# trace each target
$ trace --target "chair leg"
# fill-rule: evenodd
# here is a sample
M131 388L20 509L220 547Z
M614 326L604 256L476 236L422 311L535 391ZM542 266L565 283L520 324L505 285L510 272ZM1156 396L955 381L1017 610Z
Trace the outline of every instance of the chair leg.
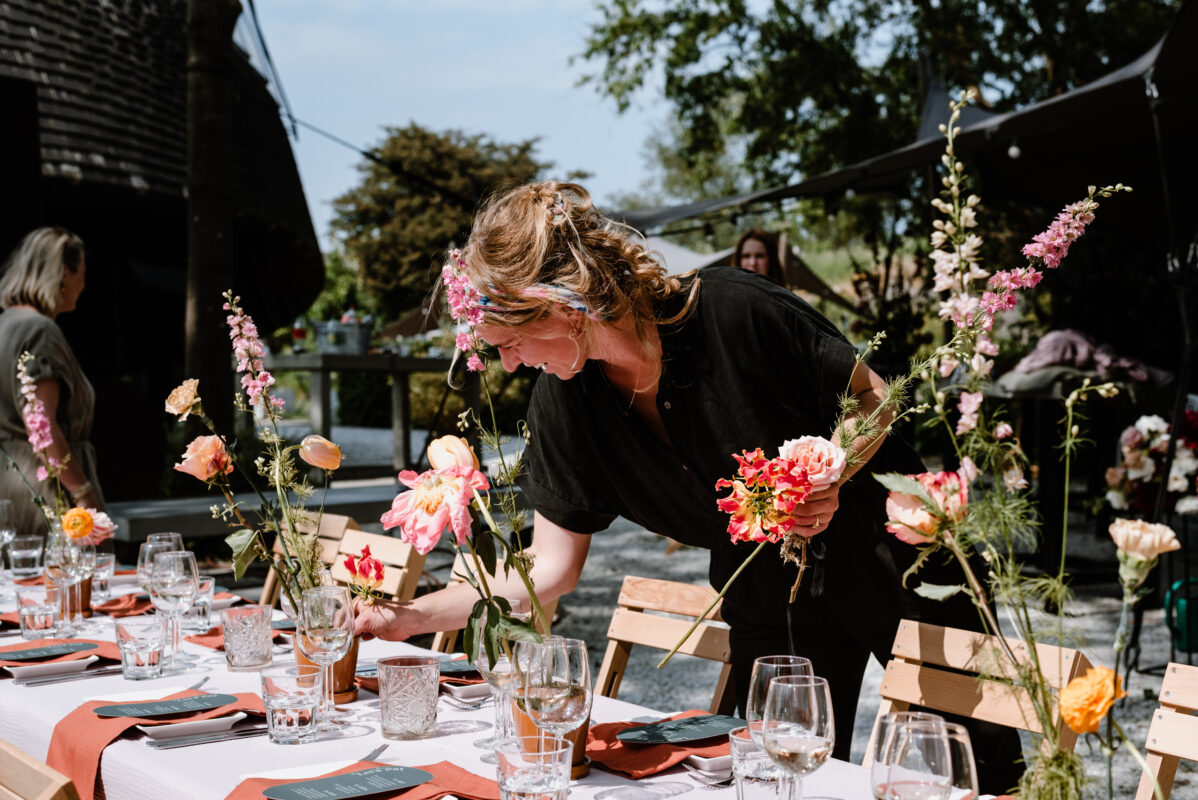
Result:
M607 649L595 683L595 693L607 697L615 698L631 651L631 644L614 640L609 640Z
M1169 800L1179 762L1179 758L1167 756L1149 751L1146 755L1146 761L1150 770L1142 772L1141 778L1135 800L1155 800L1153 776L1155 774L1161 790L1163 800Z
M730 664L724 664L719 676L710 709L711 714L731 715L735 712L736 698L735 688L732 678L732 669Z

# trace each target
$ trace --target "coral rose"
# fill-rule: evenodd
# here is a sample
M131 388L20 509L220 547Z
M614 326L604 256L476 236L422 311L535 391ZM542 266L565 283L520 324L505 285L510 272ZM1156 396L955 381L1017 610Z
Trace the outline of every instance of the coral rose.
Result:
M81 539L91 534L94 527L93 517L87 510L81 507L73 507L61 516L62 530L73 539Z
M1145 561L1155 561L1162 553L1181 549L1173 530L1169 526L1137 520L1118 518L1109 527L1110 535L1119 550L1127 554Z
M189 415L195 410L201 399L197 394L198 384L198 379L188 379L173 390L168 397L165 403L165 410L169 413L176 415L180 421L185 421Z
M428 447L427 453L431 469L440 470L454 466L469 467L476 470L480 469L480 462L467 441L462 437L447 435L434 440Z
M846 455L844 450L830 441L821 437L803 436L798 439L784 441L779 450L779 456L793 462L796 467L805 471L813 491L832 485L841 477L846 465Z
M1116 700L1127 695L1121 688L1121 680L1110 668L1098 666L1090 669L1087 673L1072 680L1059 694L1059 701L1062 717L1071 730L1077 733L1097 733L1100 723Z
M175 470L187 473L205 482L210 481L219 474L227 474L233 470L232 461L220 437L216 435L198 437L189 444L183 456L183 462L174 465Z
M342 455L339 447L334 443L319 435L309 435L302 440L298 453L301 460L316 468L331 471L338 469L341 463Z

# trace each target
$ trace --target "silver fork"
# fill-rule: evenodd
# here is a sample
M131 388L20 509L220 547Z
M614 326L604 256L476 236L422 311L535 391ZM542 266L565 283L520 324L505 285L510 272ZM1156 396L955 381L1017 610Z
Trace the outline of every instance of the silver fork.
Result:
M367 754L367 755L360 759L360 761L367 762L375 760L380 755L389 748L389 744L384 743Z
M189 690L197 690L207 683L211 676L206 676L193 685L187 688Z
M442 694L439 698L455 709L470 711L480 709L489 703L494 699L491 694L477 701L473 702L463 700L448 694Z
M725 777L722 773L715 774L702 770L683 762L682 765L687 772L689 777L697 782L702 784L707 787L716 788L721 788L729 786L733 781L733 776L730 770Z

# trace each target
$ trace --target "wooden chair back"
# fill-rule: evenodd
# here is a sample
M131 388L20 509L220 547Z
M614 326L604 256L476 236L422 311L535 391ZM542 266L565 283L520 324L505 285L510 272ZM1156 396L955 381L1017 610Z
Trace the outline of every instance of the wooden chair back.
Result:
M338 553L332 564L331 572L335 582L342 585L350 583L351 575L344 563L347 555L358 556L364 546L369 545L372 557L383 563L385 567L383 584L380 591L395 600L405 601L414 599L426 557L419 553L414 546L404 543L401 539L387 535L370 533L355 529L345 531L339 543Z
M0 739L0 800L79 800L79 796L71 780L52 768L28 755L11 743Z
M437 652L450 653L456 652L462 629L438 632L434 636L429 648ZM466 568L461 555L459 554L455 556L448 585L465 583ZM541 604L548 617L552 620L557 610L558 601L555 599Z
M892 649L893 657L886 667L880 690L882 698L863 764L869 767L880 720L888 713L907 710L914 705L1040 734L1044 733L1027 689L1011 684L1018 674L1001 653L996 637L974 632L902 619ZM1050 686L1058 690L1091 667L1090 662L1080 651L1038 643L1037 656L1040 667ZM1058 718L1059 749L1070 753L1076 744L1077 736ZM1017 639L1006 639L1015 656L1021 660L1030 658L1025 644Z
M633 645L639 645L668 651L679 641L693 622L715 598L716 592L712 588L656 579L628 576L624 579L608 632L609 641L602 665L595 681L595 692L606 697L616 697ZM731 714L736 706L731 674L729 630L720 617L720 603L712 611L679 648L677 652L722 663L710 709L712 713ZM660 614L680 615L687 618L664 616Z
M1135 800L1151 800L1154 796L1154 776L1166 800L1170 797L1180 759L1198 762L1198 696L1198 666L1168 663L1160 693L1161 706L1154 712L1148 732L1145 753L1149 770L1143 772Z
M352 517L328 513L321 515L319 528L316 532L322 548L322 559L331 565L337 558L341 541L346 532L350 530L359 530L360 526ZM264 605L277 605L281 588L273 569L268 571L259 602ZM281 555L285 552L277 535L272 549L274 554ZM302 532L308 533L312 532L312 526L300 523L299 527Z

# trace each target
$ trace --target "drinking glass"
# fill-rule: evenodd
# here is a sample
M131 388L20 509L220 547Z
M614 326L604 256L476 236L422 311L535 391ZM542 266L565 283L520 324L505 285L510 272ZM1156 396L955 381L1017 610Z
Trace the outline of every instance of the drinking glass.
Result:
M95 567L92 578L92 599L94 603L100 603L110 598L110 582L113 577L115 565L115 555L97 553Z
M193 603L198 591L198 572L194 554L188 551L169 551L158 553L154 556L150 574L150 596L154 607L169 617L171 652L164 665L173 668L180 667L195 661L181 653L180 617Z
M814 676L812 665L809 659L801 656L785 655L756 657L753 664L745 710L745 718L750 735L758 745L763 745L760 731L769 684L775 678L789 675L806 676Z
M40 586L20 586L15 590L18 608L18 619L22 639L31 640L48 637L56 629L62 610L61 591L55 584Z
M265 708L269 742L280 744L301 744L315 741L317 710L321 701L322 678L318 667L306 665L267 668L261 671L261 684L263 703Z
M182 615L182 626L184 631L190 634L206 634L211 627L211 607L214 596L215 586L215 580L211 577L200 577L197 583L197 594L191 606Z
M782 782L779 789L785 792L781 800L802 800L802 781L804 776L818 769L831 754L835 739L835 728L828 680L800 674L775 678L769 684L761 727L762 745L771 760L794 780Z
M147 540L140 545L137 564L137 578L140 588L148 595L151 591L151 574L155 558L159 553L174 552L183 552L182 546L173 541L160 540L156 541ZM150 534L151 538L162 534Z
M5 499L0 499L0 574L4 569L4 552L7 546L15 537L15 513L13 501Z
M507 739L496 746L497 762L496 774L501 800L566 800L569 790L572 754L572 746L564 738L542 734L538 736Z
M56 635L67 637L74 635L75 631L70 610L69 590L72 585L82 580L85 573L89 574L94 565L94 546L77 543L61 530L51 530L47 537L44 557L45 575L61 589L63 608Z
M354 623L352 602L347 587L318 586L304 591L300 599L299 618L297 622L297 642L301 652L311 661L322 666L324 695L319 716L320 730L334 729L340 724L335 718L332 665L347 653L352 641Z
M877 800L945 800L950 796L953 774L947 725L939 716L922 712L905 712L886 716L880 724L874 747L874 762L871 768L871 785Z
M480 640L478 654L473 664L490 687L495 705L495 716L494 735L473 742L474 747L489 751L481 756L482 763L493 764L498 763L494 749L500 742L513 737L515 733L511 707L513 683L517 676L509 656L515 645L514 641L509 640L498 650L495 664L490 664L485 648ZM506 598L509 603L512 617L526 621L530 618L527 609L527 601L517 598ZM484 609L479 625L480 630L485 630L488 610Z
M237 607L222 609L219 613L227 666L230 671L252 671L270 665L272 661L271 607L263 605L243 605Z
M781 784L791 780L788 775L777 768L759 743L754 740L751 730L746 726L729 731L729 737L732 775L736 792L737 800L774 800L788 791ZM756 733L760 737L760 725Z
M141 680L154 679L161 676L163 667L163 655L166 645L166 620L160 615L142 615L113 619L115 636L121 655L122 676L126 680Z
M585 643L577 639L550 637L540 642L519 642L516 651L516 661L521 676L516 689L525 711L536 726L543 731L558 736L562 736L578 728L590 715L592 695L589 660Z
M41 573L42 569L41 562L43 550L43 541L41 537L35 536L21 536L13 538L8 547L9 558L12 565L12 574L15 579L25 579L35 577Z
M949 757L952 770L952 789L964 791L965 795L954 792L952 796L958 800L974 800L979 794L976 765L968 731L963 725L945 722L948 737Z
M439 660L431 657L409 656L394 656L377 660L382 737L389 739L416 739L429 735L436 725L439 684Z
M96 567L97 555L94 545L77 545L78 551L78 561L75 571L77 578L70 588L74 595L74 601L71 605L73 610L71 622L78 632L87 632L91 623L85 615L82 599L82 584L93 576Z

